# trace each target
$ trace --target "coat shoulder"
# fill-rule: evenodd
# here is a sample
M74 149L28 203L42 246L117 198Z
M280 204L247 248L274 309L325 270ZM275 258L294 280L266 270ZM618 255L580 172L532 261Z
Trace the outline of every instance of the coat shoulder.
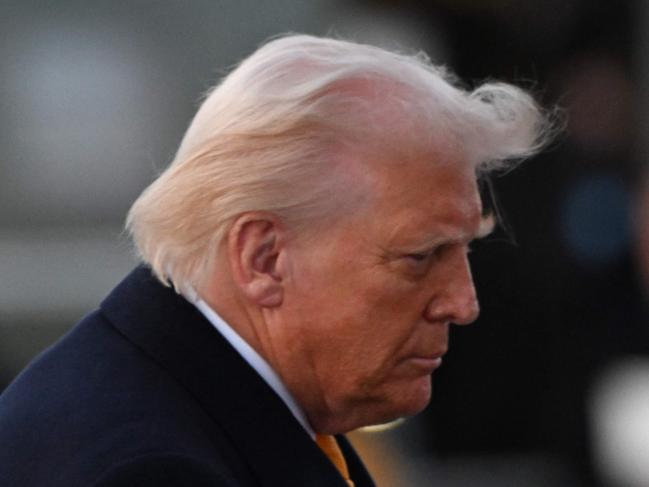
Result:
M196 487L236 487L240 485L227 472L220 470L214 466L191 457L175 454L150 454L134 458L116 465L103 474L93 483L93 487L130 487L134 485L142 487L181 487L189 485Z
M128 474L150 475L154 464L159 465L162 458L169 460L169 466L161 470L161 474L169 470L170 480L179 476L173 473L187 469L199 478L216 475L227 479L228 465L236 465L238 455L220 428L182 384L113 327L101 311L90 314L60 340L34 360L0 396L0 441L13 447L0 450L0 485L89 485L93 478L115 465L121 465L121 469L114 472L116 481ZM153 450L170 452L162 456L150 454ZM203 485L197 482L167 485ZM133 483L125 485L155 485Z

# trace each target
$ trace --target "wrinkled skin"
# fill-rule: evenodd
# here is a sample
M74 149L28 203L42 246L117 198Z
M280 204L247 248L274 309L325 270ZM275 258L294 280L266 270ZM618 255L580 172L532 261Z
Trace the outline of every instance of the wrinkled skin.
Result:
M283 258L285 272L282 305L265 311L263 339L258 346L304 409L310 422L317 431L333 433L348 431L364 425L381 423L421 411L429 402L431 395L431 373L441 364L439 359L448 349L449 324L468 324L476 319L479 310L467 256L469 242L478 236L482 228L481 205L473 169L459 161L446 161L439 164L423 159L401 164L385 163L369 169L371 198L365 207L318 231L315 237L292 240Z

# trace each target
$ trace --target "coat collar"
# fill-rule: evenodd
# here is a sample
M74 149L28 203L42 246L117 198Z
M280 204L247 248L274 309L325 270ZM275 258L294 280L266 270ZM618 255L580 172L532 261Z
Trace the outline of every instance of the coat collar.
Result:
M115 327L189 390L213 419L228 435L233 443L247 461L262 485L271 486L300 487L307 485L315 487L346 486L345 482L277 395L214 328L195 307L171 288L166 287L154 278L149 267L139 266L102 302L101 309ZM363 465L345 440L341 439L342 446L350 465L350 471L358 487L374 485Z

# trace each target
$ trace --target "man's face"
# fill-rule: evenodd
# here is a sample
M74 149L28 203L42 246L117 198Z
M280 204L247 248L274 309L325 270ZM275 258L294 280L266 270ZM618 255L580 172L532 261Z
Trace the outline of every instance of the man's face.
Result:
M315 429L332 432L349 430L367 424L375 424L418 412L426 406L431 396L431 374L440 364L440 358L448 349L449 323L467 324L475 320L479 311L467 258L468 244L479 233L481 225L481 207L473 169L455 161L439 164L422 160L405 164L386 164L370 171L372 195L367 207L352 215L344 217L334 226L318 231L316 237L294 243L290 278L286 285L280 326L275 327L274 365L305 410Z

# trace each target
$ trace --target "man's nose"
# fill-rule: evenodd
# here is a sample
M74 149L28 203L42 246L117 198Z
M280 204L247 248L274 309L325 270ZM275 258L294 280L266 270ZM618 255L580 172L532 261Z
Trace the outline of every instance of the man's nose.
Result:
M442 321L459 325L467 325L476 320L479 315L480 310L475 288L467 256L463 254L460 259L452 268L446 283L442 285L442 289L433 296L426 309L426 319L432 322L438 322Z

